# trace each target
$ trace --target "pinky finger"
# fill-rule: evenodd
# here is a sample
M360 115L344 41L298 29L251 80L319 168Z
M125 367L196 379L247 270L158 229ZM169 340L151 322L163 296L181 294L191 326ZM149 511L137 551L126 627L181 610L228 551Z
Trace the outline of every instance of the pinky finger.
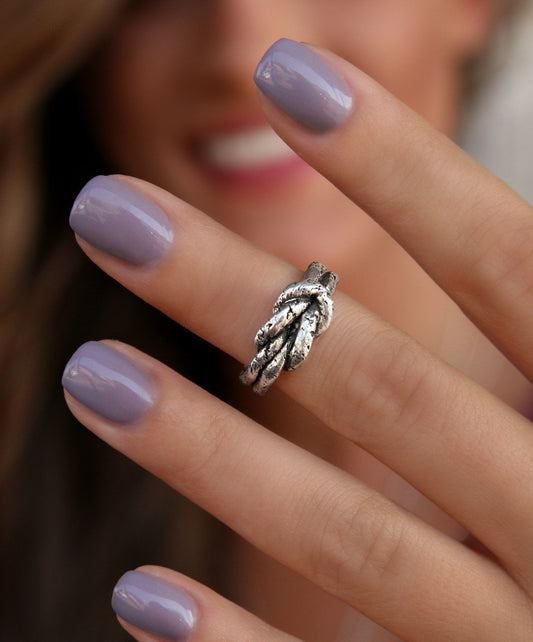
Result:
M204 586L176 572L161 567L147 566L126 573L120 578L113 592L112 606L122 627L139 642L185 641L190 642L225 642L267 640L274 642L297 642L295 638L278 630Z

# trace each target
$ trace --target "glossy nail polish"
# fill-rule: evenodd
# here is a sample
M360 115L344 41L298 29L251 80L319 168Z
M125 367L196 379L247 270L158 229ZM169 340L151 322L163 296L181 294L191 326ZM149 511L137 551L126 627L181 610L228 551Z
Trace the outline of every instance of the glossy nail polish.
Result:
M73 397L98 414L111 421L124 424L138 422L152 405L154 400L154 384L151 378L125 355L105 344L97 342L87 342L78 348L65 367L61 384Z
M126 621L146 632L164 639L177 642L187 640L193 632L197 617L197 606L190 596L178 588L156 577L140 571L129 571L120 578L113 592L112 601L112 607L116 614Z
M135 265L149 265L157 262L164 257L173 240L173 233L171 225L165 213L147 198L122 181L106 176L97 176L87 183L76 199L70 214L70 226L79 236L97 248Z
M255 80L260 90L280 108L299 123L316 132L325 132L341 124L348 116L352 108L353 100L351 92L345 81L315 51L303 44L287 39L281 39L272 45L260 62L256 71Z

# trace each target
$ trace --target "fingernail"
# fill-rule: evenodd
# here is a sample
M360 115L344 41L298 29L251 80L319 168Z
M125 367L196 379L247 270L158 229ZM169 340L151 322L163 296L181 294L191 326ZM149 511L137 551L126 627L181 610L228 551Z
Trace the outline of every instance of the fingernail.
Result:
M153 405L155 389L152 379L125 355L103 343L90 341L84 344L74 353L65 368L61 384L72 396L90 409L108 420L119 423L133 423L140 420L145 413Z
M306 45L287 39L281 39L272 45L260 62L256 71L255 80L260 90L280 108L301 124L317 132L324 132L333 128L342 123L351 111L353 100L351 92L345 81L316 53Z
M163 211L148 199L122 181L106 176L97 176L88 182L77 197L70 214L70 226L79 236L97 248L135 265L146 265L155 263L164 257L173 240L173 232L169 220Z
M192 598L181 590L154 576L138 571L129 571L122 576L115 587L112 598L112 607L116 614L129 623L148 633L158 636L166 640L179 641L187 640L193 631L197 617L197 607Z

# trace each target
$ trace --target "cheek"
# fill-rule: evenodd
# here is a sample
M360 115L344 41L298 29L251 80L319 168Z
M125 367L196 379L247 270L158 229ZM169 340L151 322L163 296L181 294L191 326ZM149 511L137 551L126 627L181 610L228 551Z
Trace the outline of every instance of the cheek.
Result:
M180 120L175 107L180 105L175 96L180 79L174 63L176 52L170 50L168 38L162 37L160 32L136 29L134 24L128 28L122 28L109 43L104 44L87 69L85 84L89 119L102 149L119 171L141 174L143 165L152 165L171 143L173 129Z
M418 111L424 112L426 104L431 98L448 62L442 23L436 10L438 4L432 0L330 0L335 9L324 17L326 45L362 69L399 98ZM345 17L340 21L339 16Z

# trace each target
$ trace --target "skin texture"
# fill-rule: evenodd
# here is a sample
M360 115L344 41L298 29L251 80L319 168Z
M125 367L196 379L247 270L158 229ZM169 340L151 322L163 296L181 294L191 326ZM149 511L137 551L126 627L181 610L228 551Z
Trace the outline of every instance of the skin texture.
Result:
M527 506L530 502L532 437L530 422L415 342L347 297L338 294L336 322L321 339L309 359L308 366L280 380L279 387L318 416L333 430L365 447L461 521L496 558L483 557L417 519L349 475L269 431L130 346L113 344L155 380L160 401L130 430L115 426L67 396L71 411L97 435L205 507L253 543L406 640L474 640L529 639L533 624L530 539L533 525ZM475 256L496 250L488 234L482 242L465 232L488 209L498 234L500 255L506 257L515 229L533 236L523 223L531 218L531 207L357 70L337 61L366 105L329 139L318 140L267 109L289 140L301 144L308 159L328 172L339 186L349 177L351 198L364 198L368 210L412 249L440 283L447 284L450 272L471 274L460 299L465 311L489 310L479 325L506 349L509 326L498 323L498 314L512 319L516 330L529 322L528 302L514 296L532 281L529 266L522 262L509 272L507 261L491 263L489 273ZM293 267L258 249L169 194L144 182L123 179L157 204L181 231L181 239L157 267L139 269L82 244L88 255L108 273L143 298L244 362L251 357L250 336L275 292L298 273ZM378 193L359 186L361 167L343 168L355 140L365 142L360 131L369 131L368 147L394 145L406 152L396 171L412 188L433 171L416 159L430 143L446 170L428 188L433 199L448 191L458 170L466 178L446 213L470 240L466 247L450 243L455 233L438 235L440 213L415 214L404 230ZM388 196L396 211L420 212L429 194L413 190L407 204L392 184ZM374 104L381 102L397 137L381 139L369 126ZM449 264L428 261L424 236L430 238L435 254L448 253ZM383 168L376 161L364 167L378 182ZM338 149L338 162L321 160L325 149ZM422 146L412 147L410 134L416 131ZM533 369L526 356L518 360L526 372ZM494 205L505 200L510 208L505 214ZM531 352L524 332L523 356ZM207 631L196 639L214 639ZM218 267L223 259L225 270L222 278ZM197 252L200 242L209 257ZM189 278L175 280L176 271ZM201 314L208 305L214 314Z
M255 185L234 186L211 180L190 154L190 141L207 136L214 130L239 127L248 122L264 121L251 78L263 53L278 37L285 36L330 48L363 69L440 129L452 134L455 130L460 90L462 60L477 46L480 34L490 20L489 1L437 0L332 0L295 0L258 3L251 0L204 0L194 3L171 0L138 1L122 16L90 68L88 97L101 144L119 171L147 179L177 194L254 242L294 261L299 260L301 251L283 245L278 236L281 221L292 234L301 233L304 221L312 223L316 233L307 235L301 245L312 250L325 239L338 253L353 252L353 241L343 249L343 235L331 233L323 221L323 212L337 211L343 230L352 229L363 247L374 241L374 229L354 219L353 211L331 186L314 172L304 171L264 185L262 191Z
M341 274L341 289L452 363L451 345L473 345L472 365L459 358L457 365L480 381L490 372L492 389L519 407L526 389L521 378L505 364L399 245L363 213L363 209L395 236L526 370L524 347L502 336L509 326L518 337L526 315L511 292L493 295L502 274L517 274L517 292L527 291L527 272L511 260L530 213L494 179L457 152L452 144L361 73L322 49L316 50L353 87L353 114L341 127L318 137L293 122L265 99L260 100L271 123L299 154L328 179L302 165L272 180L219 180L198 162L190 146L223 131L245 128L263 118L252 79L255 66L273 40L286 35L333 49L369 73L441 131L452 135L456 126L463 63L481 44L492 20L491 3L441 0L294 1L264 4L249 0L191 3L162 0L129 7L86 72L86 89L100 143L116 167L169 189L257 246L302 267L316 257ZM346 611L338 597L405 639L499 639L512 628L520 641L530 622L527 599L514 581L522 572L524 546L515 541L517 554L508 575L476 557L453 540L406 517L372 489L381 490L448 534L465 534L445 513L456 518L503 559L502 541L532 531L516 514L528 497L506 496L496 501L498 488L515 488L524 464L513 450L505 464L495 462L494 424L509 441L526 435L517 418L456 373L445 371L422 348L356 305L356 312L340 297L336 323L314 348L306 368L281 381L279 386L304 409L272 390L266 407L245 396L237 404L252 417L283 436L261 437L265 432L147 359L143 364L161 381L164 400L135 432L119 433L70 399L75 414L103 438L229 523L238 533L312 582L302 581L242 544L236 552L236 582L244 587L243 602L270 621L308 639L330 639ZM176 229L175 248L157 267L134 269L83 246L94 260L133 291L245 363L251 358L251 340L280 290L301 273L251 246L167 194L143 183L129 182L164 211ZM503 199L519 216L508 224L507 247L500 247L500 229L474 236L488 215L498 223ZM397 471L445 510L441 511L397 480L388 468ZM240 478L253 479L240 496L227 475L242 464ZM282 438L288 438L331 463L304 458ZM222 300L220 328L213 328L205 311ZM189 453L192 464L183 465L165 460L165 452ZM465 520L474 509L470 497L482 498L479 520ZM198 639L218 639L203 618ZM342 515L358 515L350 525L360 538L343 529ZM458 466L438 468L434 453ZM513 622L488 607L495 599ZM437 578L431 569L438 560L448 560ZM496 260L485 263L484 256L497 245ZM200 478L204 457L214 465ZM323 388L328 373L337 386ZM369 488L359 485L346 473L357 475ZM465 497L474 479L484 481ZM350 203L329 181L339 186L354 202ZM290 521L300 498L304 508ZM455 186L477 186L462 194ZM493 447L478 452L480 440ZM177 271L192 278L175 280ZM314 500L303 490L316 489ZM478 475L493 470L494 479ZM511 516L500 513L509 504Z
M258 61L275 39L285 36L327 47L357 65L446 134L453 135L457 123L464 61L480 48L493 22L495 0L333 0L295 0L260 3L250 0L204 0L194 3L172 0L137 1L124 11L84 73L88 112L101 146L116 170L148 180L183 198L254 243L304 269L315 257L341 274L343 290L491 388L515 405L522 403L518 378L511 372L503 372L497 357L404 251L324 178L301 162L269 172L221 177L199 159L203 146L219 134L247 129L266 123L252 78ZM479 361L478 352L488 356Z

